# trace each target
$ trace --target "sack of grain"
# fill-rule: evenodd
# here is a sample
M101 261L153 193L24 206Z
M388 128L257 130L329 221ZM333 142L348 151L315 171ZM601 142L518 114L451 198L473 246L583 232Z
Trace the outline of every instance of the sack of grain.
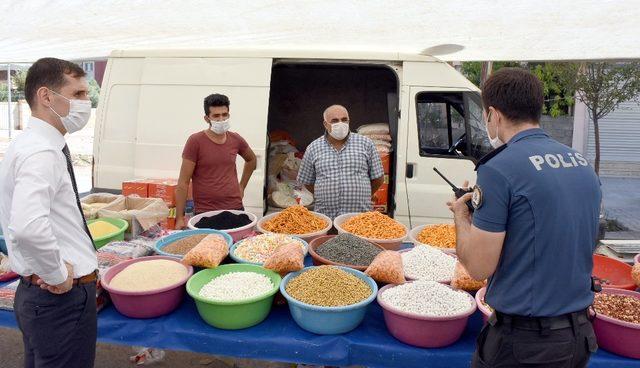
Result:
M118 203L122 203L125 201L125 197L121 195L117 195L109 193L93 193L81 198L81 204L85 219L89 220L97 218L99 210L109 205L112 205Z
M388 124L386 123L378 123L376 124L369 124L363 125L357 128L357 133L363 135L369 135L378 134L387 135L390 133L390 129Z
M640 286L640 263L637 263L633 266L632 271L632 277L635 283L639 288Z
M285 275L291 272L299 271L304 268L304 254L301 247L296 243L291 243L281 247L272 255L268 258L264 264L264 268L272 270L282 275Z
M382 283L399 284L406 282L404 275L402 260L400 253L388 250L379 253L365 271L365 273L377 281Z
M457 262L455 267L454 274L451 284L454 288L470 292L479 290L486 285L486 280L479 281L474 279L470 276L468 272L460 262Z
M115 201L106 206L98 211L98 218L110 217L111 218L119 218L128 221L129 225L127 232L133 238L137 237L142 233L148 230L162 221L166 219L169 215L169 208L163 199L159 198L139 198L131 196L127 196L123 201Z
M375 141L377 140L382 141L388 142L392 142L392 138L391 135L387 134L371 134L365 136Z
M216 268L224 259L228 254L228 246L225 240L222 236L215 234L209 234L184 256L183 261L187 264L194 266L208 268Z

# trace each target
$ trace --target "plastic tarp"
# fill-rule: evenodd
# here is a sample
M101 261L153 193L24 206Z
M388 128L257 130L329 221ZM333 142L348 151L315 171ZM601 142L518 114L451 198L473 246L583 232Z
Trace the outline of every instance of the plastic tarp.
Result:
M339 366L357 365L371 367L405 368L420 367L468 367L475 347L475 338L479 333L482 323L480 312L476 312L471 318L461 340L448 347L436 349L420 349L401 343L390 335L386 329L381 308L376 304L371 305L363 323L355 330L347 334L322 336L307 332L299 328L292 319L286 306L274 307L266 321L249 329L233 331L220 330L207 325L198 315L194 302L187 296L183 304L173 314L153 319L131 319L120 315L111 304L98 314L98 338L100 342L178 350L253 359ZM600 349L591 359L590 368L640 367L640 361L617 356ZM0 311L0 327L17 328L13 312Z
M294 49L298 50L315 49L345 51L381 51L417 54L422 52L447 60L459 61L478 60L571 60L640 58L640 43L636 41L640 30L640 0L611 1L601 0L577 0L567 1L545 0L486 0L476 1L454 0L307 0L293 1L271 0L180 0L109 0L99 1L65 0L5 0L0 3L0 62L29 62L45 56L75 59L107 57L113 49L205 49L228 48Z

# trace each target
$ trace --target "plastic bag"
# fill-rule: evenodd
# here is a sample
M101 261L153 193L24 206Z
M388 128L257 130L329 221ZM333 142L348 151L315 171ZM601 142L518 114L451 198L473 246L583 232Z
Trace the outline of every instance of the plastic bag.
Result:
M138 365L148 365L162 362L166 354L164 350L152 348L148 348L144 347L140 348L134 347L135 352L136 350L136 355L130 357L130 361Z
M468 272L460 262L457 262L455 267L454 274L451 284L452 287L466 291L476 291L480 289L486 285L486 280L479 281L474 279L470 276Z
M298 243L291 243L282 246L273 254L268 258L264 264L264 268L272 270L282 275L292 272L298 271L304 268L304 254L301 247Z
M637 286L640 287L640 263L637 263L633 266L631 276L632 274L632 278Z
M227 243L224 238L219 235L214 234L210 234L201 241L183 257L183 261L192 266L208 268L215 268L225 259L229 252Z
M14 302L15 298L15 293L17 288L20 281L16 279L16 281L10 283L0 288L0 309L3 310L13 311Z
M386 250L378 254L366 270L365 273L377 281L382 283L399 284L406 282L401 256L399 252Z

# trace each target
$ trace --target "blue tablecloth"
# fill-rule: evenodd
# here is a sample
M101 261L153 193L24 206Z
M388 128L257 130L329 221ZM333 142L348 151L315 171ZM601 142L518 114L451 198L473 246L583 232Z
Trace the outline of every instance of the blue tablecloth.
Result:
M333 336L319 336L306 332L298 327L292 319L286 306L274 307L268 319L259 325L246 330L234 331L219 330L204 323L200 318L192 300L187 297L178 310L167 316L146 320L130 319L119 314L112 305L99 313L99 342L153 347L255 359L341 366L348 365L360 365L373 367L465 367L469 365L474 346L475 337L480 330L482 322L479 312L473 315L461 340L449 347L437 349L418 349L397 341L386 330L381 309L377 304L371 305L365 320L360 327L348 334ZM640 367L640 360L624 359L601 350L591 358L590 367ZM0 311L0 326L16 328L16 321L12 312Z

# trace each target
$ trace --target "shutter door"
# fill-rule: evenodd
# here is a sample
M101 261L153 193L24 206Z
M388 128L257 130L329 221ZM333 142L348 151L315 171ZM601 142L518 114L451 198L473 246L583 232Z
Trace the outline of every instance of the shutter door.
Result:
M626 162L635 162L640 163L640 106L635 102L626 102L619 105L617 109L599 121L600 133L601 157L601 161ZM587 149L587 155L590 161L595 158L595 141L593 128L593 124L590 122Z

